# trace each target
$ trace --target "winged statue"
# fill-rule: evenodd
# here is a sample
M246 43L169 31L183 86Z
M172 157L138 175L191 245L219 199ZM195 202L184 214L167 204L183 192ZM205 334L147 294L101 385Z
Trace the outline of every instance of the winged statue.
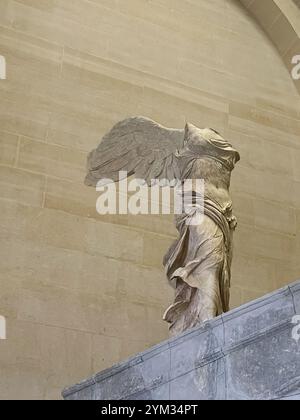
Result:
M175 290L175 301L166 311L163 317L169 324L170 334L174 336L199 325L229 310L230 285L232 253L232 238L237 222L232 212L232 202L229 192L231 173L240 158L239 153L216 130L209 128L200 129L192 124L187 123L184 129L173 129L167 128L150 119L139 116L126 119L118 123L103 138L98 147L89 154L87 166L88 171L85 181L86 185L95 187L101 179L110 179L114 182L120 181L120 173L142 179L151 187L153 180L179 180L183 183L189 180L204 180L204 214L201 223L196 224L190 223L194 211L182 212L174 217L179 236L169 249L163 260L168 281ZM190 192L196 196L202 192L194 190Z

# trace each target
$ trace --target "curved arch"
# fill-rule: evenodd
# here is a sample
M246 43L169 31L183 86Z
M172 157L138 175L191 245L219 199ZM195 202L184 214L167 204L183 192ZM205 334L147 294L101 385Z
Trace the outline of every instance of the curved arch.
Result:
M268 35L276 47L280 54L292 77L292 71L295 65L295 61L293 64L293 57L300 56L300 0L239 0L249 11L253 15L260 25ZM294 80L295 85L300 95L300 80Z

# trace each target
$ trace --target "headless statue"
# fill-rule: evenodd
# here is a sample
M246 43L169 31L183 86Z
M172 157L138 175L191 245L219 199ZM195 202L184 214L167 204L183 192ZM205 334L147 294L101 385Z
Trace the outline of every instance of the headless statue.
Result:
M164 264L168 281L175 290L175 301L166 311L163 318L170 324L170 334L174 336L199 325L229 310L230 287L232 252L232 235L237 223L232 213L232 203L229 192L231 173L235 165L240 159L239 153L213 129L200 129L191 124L186 124L185 130L169 129L145 117L133 117L116 124L104 138L97 148L91 152L88 158L88 172L85 182L88 186L96 186L101 179L110 179L115 182L119 181L120 172L144 180L149 186L153 185L153 180L179 180L183 183L187 180L204 179L204 197L203 191L191 190L192 195L202 194L203 212L201 223L192 223L198 212L197 201L187 210L175 216L176 226L180 236L170 248L164 258Z

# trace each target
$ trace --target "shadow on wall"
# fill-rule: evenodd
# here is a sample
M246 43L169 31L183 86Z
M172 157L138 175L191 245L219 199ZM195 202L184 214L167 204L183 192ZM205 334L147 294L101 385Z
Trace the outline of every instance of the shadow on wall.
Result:
M276 2L273 0L264 0L263 2L260 0L239 0L249 11L255 18L267 34L277 49L294 81L296 88L300 94L300 7L300 0L277 0Z

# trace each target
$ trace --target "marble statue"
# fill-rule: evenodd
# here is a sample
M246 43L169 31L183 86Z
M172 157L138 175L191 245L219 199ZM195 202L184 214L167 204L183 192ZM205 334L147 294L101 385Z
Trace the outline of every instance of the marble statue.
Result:
M240 159L239 153L213 129L200 129L191 124L186 124L185 129L169 129L145 117L133 117L120 122L114 126L110 132L104 136L98 147L88 155L88 172L85 182L87 186L96 186L98 181L106 177L117 183L120 171L144 180L150 187L154 179L177 179L181 181L204 179L204 215L200 224L189 223L194 216L192 209L175 216L176 226L180 236L170 248L164 258L164 264L168 280L175 291L175 301L166 311L163 318L170 324L170 335L177 335L188 329L192 328L229 310L230 285L232 252L232 234L238 223L232 213L232 203L229 192L231 173L235 165ZM191 191L196 196L201 191Z

